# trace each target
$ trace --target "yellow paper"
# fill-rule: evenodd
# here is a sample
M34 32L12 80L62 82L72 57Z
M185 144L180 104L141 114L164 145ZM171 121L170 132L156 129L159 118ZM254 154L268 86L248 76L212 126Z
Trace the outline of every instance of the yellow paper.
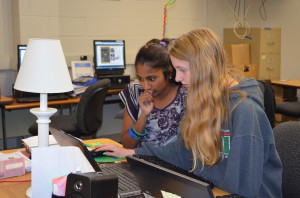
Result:
M172 193L171 193L161 190L163 197L164 198L181 198L181 196L176 195Z

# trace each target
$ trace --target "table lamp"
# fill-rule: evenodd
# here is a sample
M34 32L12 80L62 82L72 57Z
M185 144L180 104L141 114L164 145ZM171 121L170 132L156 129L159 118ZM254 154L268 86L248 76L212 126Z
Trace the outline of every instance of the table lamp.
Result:
M49 128L50 118L57 110L53 108L48 108L48 93L61 93L73 90L73 87L60 41L51 39L30 39L28 43L26 51L21 64L14 88L21 91L36 93L40 93L40 107L31 109L30 112L37 116L38 130L38 143L39 147L48 147L49 143ZM26 192L28 196L31 196L31 187Z
M28 43L26 51L21 64L14 88L21 91L36 93L40 93L40 107L31 109L30 112L37 116L38 130L38 141L39 147L48 147L49 143L49 128L50 118L57 110L53 108L48 108L48 93L61 93L73 90L73 87L60 41L52 39L30 39Z

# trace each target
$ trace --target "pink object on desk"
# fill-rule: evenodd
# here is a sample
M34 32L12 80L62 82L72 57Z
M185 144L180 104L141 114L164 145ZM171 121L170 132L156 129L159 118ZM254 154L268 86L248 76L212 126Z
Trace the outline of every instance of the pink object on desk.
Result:
M24 175L25 173L25 160L22 158L14 158L12 159L1 160L0 163L0 179L11 177Z
M56 178L52 180L53 186L53 194L57 196L65 196L66 190L66 188L67 176L61 176L63 177Z

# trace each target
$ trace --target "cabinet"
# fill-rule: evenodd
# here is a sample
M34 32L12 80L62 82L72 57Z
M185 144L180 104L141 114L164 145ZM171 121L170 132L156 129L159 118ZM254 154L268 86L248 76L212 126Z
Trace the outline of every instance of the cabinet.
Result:
M247 33L247 38L241 39L236 36L232 28L224 28L224 34L223 36L224 40L224 44L231 44L246 43L250 44L250 60L251 64L255 64L257 67L257 74L256 78L260 80L280 80L280 72L281 50L281 28L251 28L248 34ZM242 34L246 30L242 28L234 29L238 34Z

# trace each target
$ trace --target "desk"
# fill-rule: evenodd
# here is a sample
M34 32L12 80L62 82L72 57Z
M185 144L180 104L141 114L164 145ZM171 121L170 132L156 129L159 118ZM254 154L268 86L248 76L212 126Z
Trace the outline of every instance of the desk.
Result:
M31 182L21 182L19 183L0 183L0 192L1 198L27 198L26 194L26 190L31 186ZM17 181L30 180L31 178L31 173L26 173L25 175L17 177L6 178L1 180L0 181ZM114 141L109 139L103 138L99 138L101 139L86 140L83 142L87 144L91 143L100 142L107 144L119 144ZM214 196L220 196L229 194L217 188L214 188L213 191ZM16 149L12 149L14 150L8 150L2 151L0 152L7 153L14 152L18 150Z
M300 87L300 79L294 79L292 80L288 80L280 81L272 80L271 82L274 92L276 104L278 104L282 103L286 101L296 101L298 100L297 95L297 89L299 89ZM276 123L277 122L281 122L291 120L295 120L295 118L290 117L279 114L275 114Z
M287 87L300 88L300 79L295 79L291 80L284 80L280 81L272 80L271 83L273 85L284 87Z
M3 142L3 146L4 150L7 149L6 134L6 128L5 111L15 110L20 109L26 109L40 106L39 102L20 103L16 102L16 99L12 97L0 96L0 104L2 120L2 126ZM62 105L66 104L67 105L78 104L80 100L80 96L78 96L74 98L70 98L63 100L48 101L48 106ZM119 93L123 89L112 89L108 90L107 95L114 95ZM110 101L106 103L113 103L117 101L115 101Z

